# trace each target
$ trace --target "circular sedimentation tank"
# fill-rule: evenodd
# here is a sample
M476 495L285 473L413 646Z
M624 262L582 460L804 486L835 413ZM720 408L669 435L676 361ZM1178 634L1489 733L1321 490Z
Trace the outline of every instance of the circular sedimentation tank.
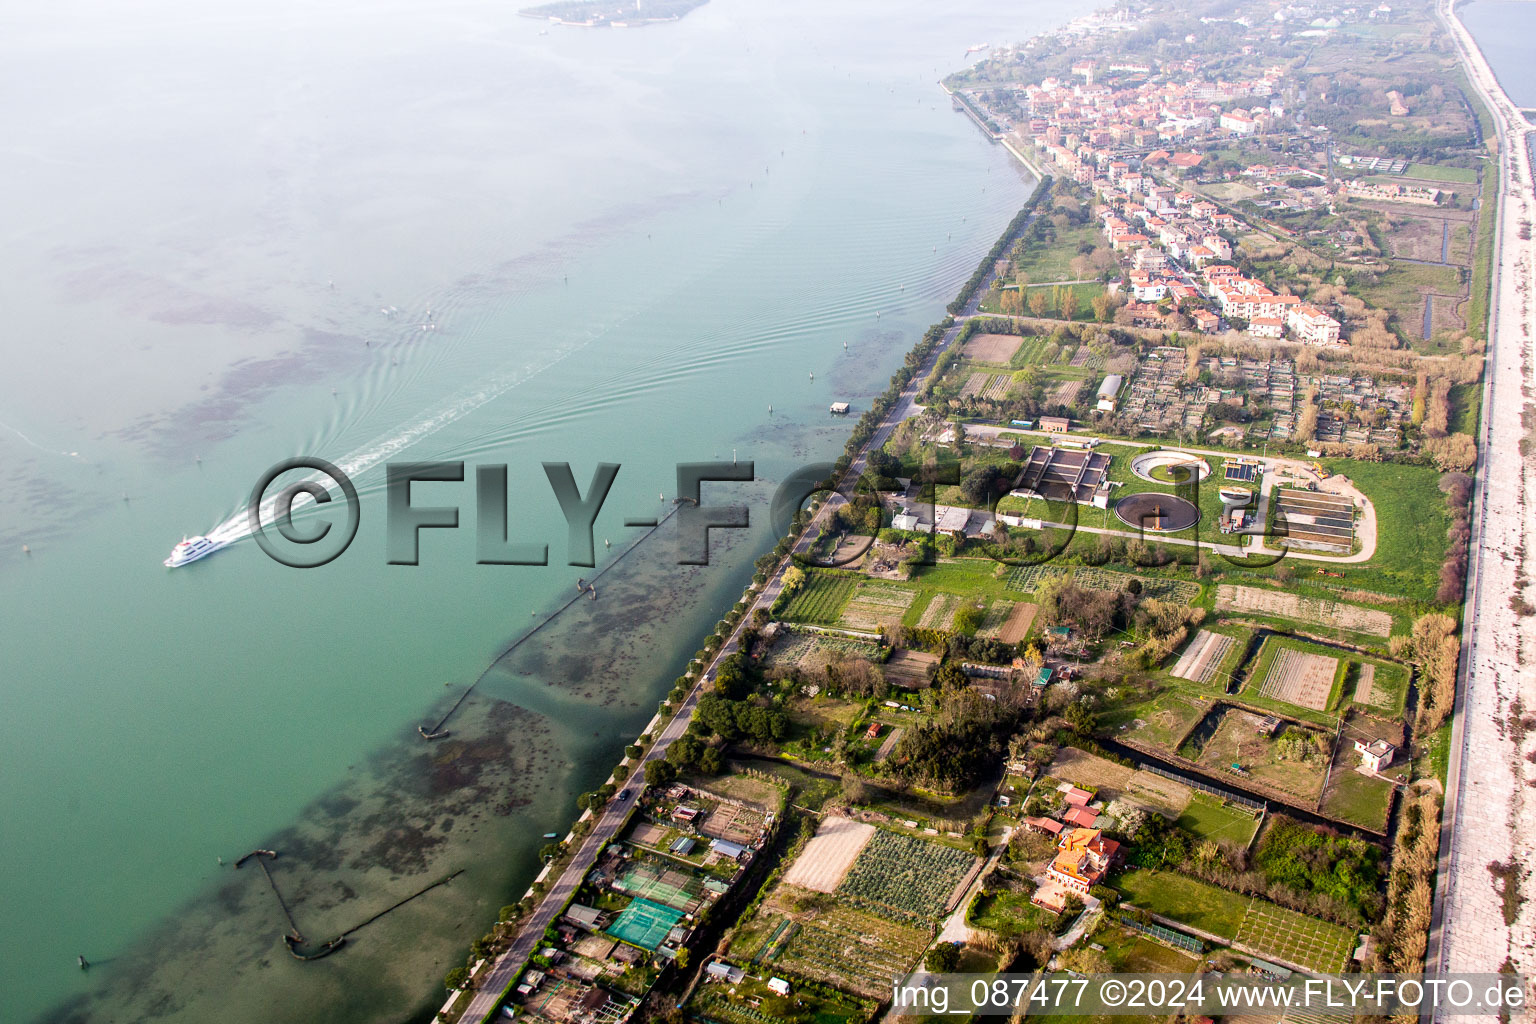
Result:
M1253 493L1250 489L1241 487L1227 486L1220 489L1219 493L1223 502L1228 505L1245 505L1252 499Z
M1168 484L1175 484L1206 479L1211 474L1211 467L1204 459L1189 454L1172 451L1154 451L1135 456L1129 465L1134 474L1145 481Z
M1199 509L1191 502L1175 495L1155 492L1142 492L1128 495L1120 499L1114 507L1115 516L1128 525L1148 532L1171 533L1182 531L1196 524L1200 518Z

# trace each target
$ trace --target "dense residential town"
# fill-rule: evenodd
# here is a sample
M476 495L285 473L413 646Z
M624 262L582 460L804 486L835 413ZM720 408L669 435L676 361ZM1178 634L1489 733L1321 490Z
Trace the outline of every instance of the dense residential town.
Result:
M1465 87L1435 7L1265 3L1118 6L988 57L944 83L961 111L1042 178L1040 187L882 396L868 405L835 472L861 485L802 509L609 780L581 798L582 820L545 851L545 871L449 982L444 1021L508 1016L577 1024L653 1018L743 1024L874 1021L893 1010L890 985L914 972L1128 971L1274 980L1366 971L1529 970L1521 822L1485 813L1475 870L1451 862L1468 714L1461 664L1477 505L1497 173L1485 99ZM1513 779L1528 778L1536 719L1497 718ZM1468 928L1445 914L1452 877L1500 959L1468 959ZM1508 614L1528 617L1522 574Z

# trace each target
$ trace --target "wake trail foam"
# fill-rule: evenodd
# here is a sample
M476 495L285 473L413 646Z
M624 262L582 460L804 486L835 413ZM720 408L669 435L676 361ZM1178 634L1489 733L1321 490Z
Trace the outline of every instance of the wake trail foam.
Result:
M442 409L413 423L390 436L375 441L337 462L337 467L353 480L446 426L474 412L545 370L559 363L586 345L578 345L542 366L510 372L494 383L461 398ZM243 507L205 534L209 539L221 544L231 544L252 534L248 508ZM277 496L284 488L268 487L272 496L265 499L260 508L260 522L271 524L277 517ZM314 503L309 497L301 494L294 502L294 511ZM313 472L300 479L320 483L327 481L324 473Z

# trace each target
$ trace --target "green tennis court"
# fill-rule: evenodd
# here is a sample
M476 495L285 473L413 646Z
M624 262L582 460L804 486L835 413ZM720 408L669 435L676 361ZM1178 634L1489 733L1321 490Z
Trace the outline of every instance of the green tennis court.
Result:
M674 869L665 869L647 864L639 864L628 871L619 881L623 891L677 909L686 911L695 908L701 886L698 878Z
M683 916L681 911L641 898L635 898L609 927L607 933L622 941L649 951L654 951Z

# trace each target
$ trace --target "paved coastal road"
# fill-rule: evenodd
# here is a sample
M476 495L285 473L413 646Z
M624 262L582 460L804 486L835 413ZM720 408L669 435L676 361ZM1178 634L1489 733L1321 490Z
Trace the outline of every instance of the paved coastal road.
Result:
M1521 452L1526 390L1535 384L1528 326L1536 315L1536 245L1520 231L1536 219L1529 149L1530 124L1504 93L1475 42L1454 13L1454 0L1442 0L1437 10L1460 51L1470 79L1492 113L1498 131L1497 170L1500 182L1481 428L1457 708L1453 721L1438 873L1426 961L1430 969L1441 971L1498 971L1507 956L1516 970L1528 975L1536 962L1536 913L1526 900L1508 925L1488 864L1497 861L1529 864L1529 850L1536 831L1536 805L1529 794L1536 772L1522 757L1523 730L1509 728L1505 713L1517 702L1536 707L1536 681L1521 650L1531 633L1510 600L1528 593L1519 580L1533 571L1530 538L1533 528L1531 463Z

